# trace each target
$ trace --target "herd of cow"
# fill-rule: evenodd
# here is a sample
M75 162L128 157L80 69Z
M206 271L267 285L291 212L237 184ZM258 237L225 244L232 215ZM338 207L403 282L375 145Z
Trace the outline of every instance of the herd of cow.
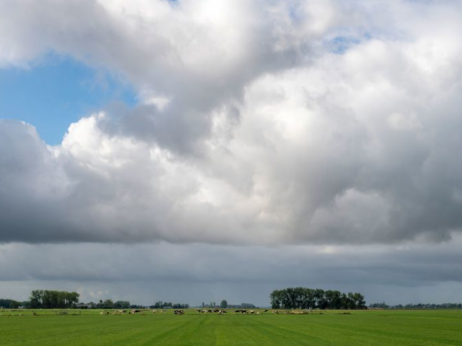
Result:
M260 315L264 313L283 314L292 314L296 315L307 314L311 314L313 311L317 314L323 314L319 311L307 310L257 310L239 309L235 310L227 309L229 310L221 309L196 309L197 313L202 314L219 314L221 315L229 313L235 314L254 315ZM131 310L119 310L105 311L107 310L100 311L100 315L122 315L126 314L139 315L145 315L149 310L133 309ZM186 310L173 310L173 314L178 315L184 315ZM152 310L152 313L165 313L168 311L163 309L162 310ZM0 315L9 316L17 315L20 316L24 316L24 313L16 314L6 314L0 313ZM1 312L18 312L15 310L5 310ZM33 316L39 316L35 311L31 311ZM58 312L55 314L67 314L67 312Z
M127 310L116 310L112 312L112 315L120 315L124 314L128 312L128 314L141 314L145 312L145 310L135 309L133 309L129 311ZM108 315L111 313L108 311L101 311L100 314L103 315ZM162 313L164 313L167 311L165 310L161 310ZM154 313L156 313L156 310L153 310Z

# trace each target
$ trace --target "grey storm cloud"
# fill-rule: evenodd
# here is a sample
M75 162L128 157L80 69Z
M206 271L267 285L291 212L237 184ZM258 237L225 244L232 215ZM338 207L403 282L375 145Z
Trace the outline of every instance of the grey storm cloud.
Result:
M402 246L379 246L372 250L357 246L314 246L264 247L260 246L236 247L204 244L182 245L165 243L128 245L120 244L66 244L62 245L46 244L37 245L13 243L0 246L0 276L2 281L40 280L93 281L115 282L124 281L150 281L163 280L175 282L230 282L263 283L275 285L285 285L290 282L296 285L313 285L319 283L330 285L363 283L390 285L395 282L409 286L449 281L462 283L462 270L459 264L462 259L460 252L461 238L459 235L454 243L442 243L436 246L428 244L418 244Z
M3 1L0 5L0 67L27 67L49 51L70 56L94 67L107 70L128 81L138 93L139 104L131 109L101 111L73 123L59 146L47 146L30 124L0 119L0 242L52 243L73 242L129 243L152 242L252 245L309 244L390 244L411 241L442 242L459 233L462 225L462 161L457 159L462 145L461 76L460 3L392 1L385 9L380 1L217 1L208 0L171 2L161 1L54 1L42 1Z
M83 301L111 298L128 300L151 305L154 300L176 300L199 304L203 301L227 299L236 303L250 301L263 306L267 305L269 293L274 289L290 286L302 286L363 292L369 303L385 300L392 304L427 301L438 302L457 301L462 281L462 272L459 264L462 259L460 252L461 239L459 235L453 242L436 245L424 244L395 247L380 246L373 249L354 246L345 246L233 247L201 244L189 245L178 245L165 243L140 245L76 244L53 245L7 244L0 246L0 281L4 292L11 292L19 296L14 287L27 297L30 288L61 287L80 291ZM437 290L441 295L435 297Z

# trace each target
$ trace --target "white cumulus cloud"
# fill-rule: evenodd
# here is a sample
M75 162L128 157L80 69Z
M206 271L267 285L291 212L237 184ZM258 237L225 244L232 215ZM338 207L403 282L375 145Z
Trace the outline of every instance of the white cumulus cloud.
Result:
M128 242L165 241L175 243L259 244L263 245L307 243L328 244L396 243L410 240L437 241L447 240L462 227L462 169L458 156L462 144L461 89L462 65L460 61L462 45L458 35L462 21L459 2L427 2L391 1L389 5L379 1L235 1L185 0L176 2L158 1L7 1L0 3L0 67L27 66L50 51L71 57L123 77L137 90L140 104L118 115L116 110L92 114L71 125L61 145L48 147L29 124L0 120L0 242Z

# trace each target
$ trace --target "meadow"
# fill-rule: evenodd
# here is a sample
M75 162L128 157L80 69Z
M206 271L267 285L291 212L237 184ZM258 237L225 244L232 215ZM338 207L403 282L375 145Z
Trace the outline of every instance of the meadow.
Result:
M412 311L377 310L359 311L325 311L302 315L292 315L265 313L258 315L245 315L229 313L223 315L209 314L199 314L196 310L190 309L183 315L174 315L172 311L154 314L149 310L139 315L100 315L100 310L35 310L35 317L32 310L0 311L0 345L177 345L342 345L361 346L383 345L389 346L398 345L435 346L462 345L462 310Z

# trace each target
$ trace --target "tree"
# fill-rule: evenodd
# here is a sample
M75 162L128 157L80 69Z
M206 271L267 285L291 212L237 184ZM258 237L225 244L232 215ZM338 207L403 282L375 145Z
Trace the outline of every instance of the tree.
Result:
M31 292L30 299L28 306L31 308L74 308L79 301L79 294L75 292L58 291L44 290L34 290Z
M108 299L104 301L103 306L104 309L112 309L114 306L114 304L112 300L110 299Z
M254 304L248 303L241 303L240 307L243 308L247 309L251 309L256 308Z
M21 304L20 302L14 300L8 299L0 299L0 307L3 308L17 309Z
M42 308L42 291L37 290L33 290L31 293L30 300L30 307L34 309L41 308Z
M228 304L226 300L222 300L220 304L220 308L226 309L228 305Z
M356 309L364 309L366 308L366 304L363 296L359 293L354 293L352 294L352 298L354 302L354 304Z
M281 307L280 292L279 290L274 290L270 295L270 299L272 308L274 309L278 309Z
M338 291L305 288L301 287L294 288L288 288L280 290L274 290L270 295L271 304L272 308L277 309L281 308L286 309L310 309L314 308L325 309L364 309L366 305L364 298L360 293L350 293L346 294Z
M113 306L113 308L118 309L126 309L130 308L130 302L126 301L116 301Z

